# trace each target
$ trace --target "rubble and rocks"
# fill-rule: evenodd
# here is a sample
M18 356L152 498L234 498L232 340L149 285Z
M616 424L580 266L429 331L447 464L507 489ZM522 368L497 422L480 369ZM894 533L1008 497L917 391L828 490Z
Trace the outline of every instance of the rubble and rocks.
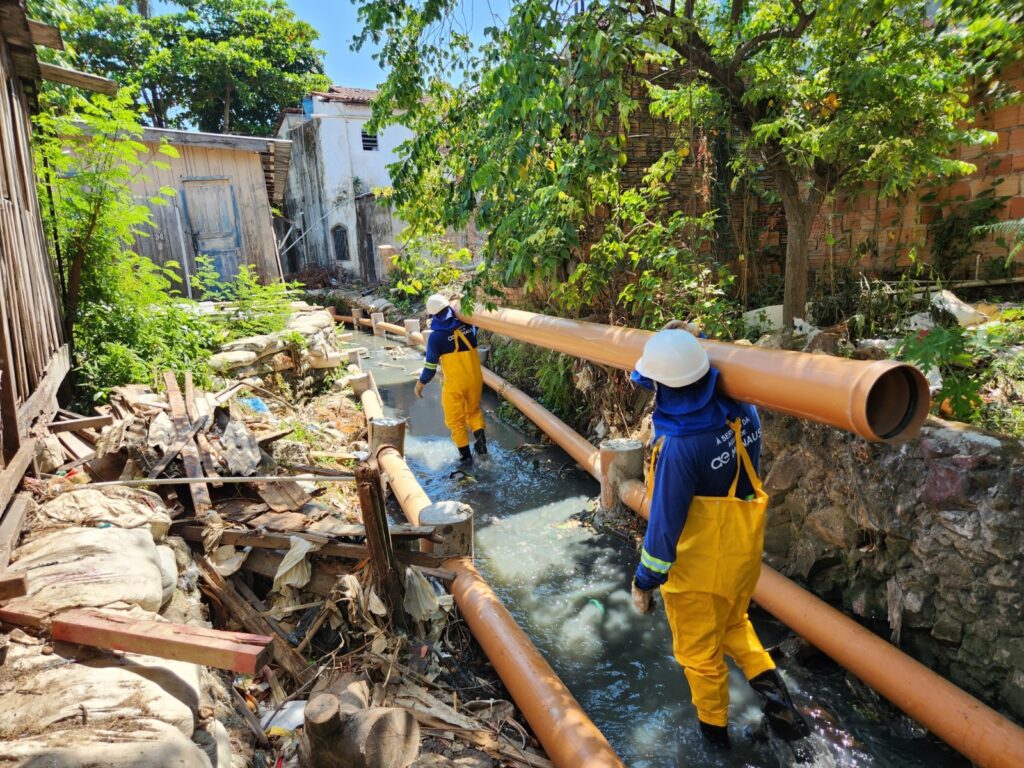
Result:
M178 765L198 768L255 765L329 765L327 754L343 753L346 765L405 766L550 766L507 703L473 710L461 705L485 695L500 703L507 695L456 612L445 586L455 576L440 566L446 557L416 550L420 538L445 543L433 527L383 524L404 599L389 597L379 578L380 560L352 479L366 446L365 422L347 391L331 392L309 403L292 402L248 379L216 392L200 391L187 376L183 387L167 373L164 393L143 385L117 388L103 409L103 425L60 431L60 447L52 447L53 476L25 481L37 505L22 494L27 522L7 572L14 590L0 594L0 618L11 631L0 636L8 661L0 664L0 685L20 691L0 705L0 767L47 759L52 765ZM364 706L332 706L339 680L358 679ZM315 474L322 482L295 482L295 472ZM163 482L152 492L122 482ZM62 696L39 696L59 685ZM66 424L84 417L65 413ZM212 671L211 663L234 672Z
M209 359L208 364L212 369L234 378L260 377L285 372L300 376L311 370L333 369L341 366L345 360L338 346L333 317L325 309L300 302L295 302L290 306L293 312L284 329L276 333L239 338L225 344Z

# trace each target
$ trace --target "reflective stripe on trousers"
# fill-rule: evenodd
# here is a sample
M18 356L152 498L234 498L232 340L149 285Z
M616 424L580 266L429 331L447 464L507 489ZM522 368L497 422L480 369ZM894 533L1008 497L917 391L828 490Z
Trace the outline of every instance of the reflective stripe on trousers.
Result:
M750 599L760 574L766 510L768 498L744 448L738 419L731 424L736 441L737 470L727 497L694 496L677 546L675 562L661 591L673 636L673 654L684 669L699 719L711 725L727 726L729 701L728 672L724 657L727 653L739 665L748 680L776 666L759 641L747 615ZM736 493L741 470L745 470L754 490L753 500L738 499Z

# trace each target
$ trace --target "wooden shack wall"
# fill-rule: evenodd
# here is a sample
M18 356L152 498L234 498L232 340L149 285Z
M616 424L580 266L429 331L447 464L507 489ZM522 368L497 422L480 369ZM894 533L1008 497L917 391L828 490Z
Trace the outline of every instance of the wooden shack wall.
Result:
M148 237L139 237L136 241L136 252L161 265L171 261L188 265L189 275L195 272L195 251L183 201L184 181L191 178L228 178L231 183L237 207L241 245L239 264L254 264L263 282L280 278L271 210L260 156L257 152L187 145L174 146L179 156L175 158L157 153L158 146L149 142L150 157L170 165L166 170L150 166L134 180L133 190L141 203L159 195L162 186L174 188L177 192L167 205L149 204L155 227ZM175 210L181 221L180 237ZM184 280L184 270L179 266L179 274ZM187 293L183 284L180 293Z
M28 102L21 79L15 75L10 50L0 34L0 375L0 512L4 508L34 455L35 439L31 433L33 422L41 416L48 418L56 407L56 391L69 369L53 266L45 242L36 190L33 160L30 145L30 122Z

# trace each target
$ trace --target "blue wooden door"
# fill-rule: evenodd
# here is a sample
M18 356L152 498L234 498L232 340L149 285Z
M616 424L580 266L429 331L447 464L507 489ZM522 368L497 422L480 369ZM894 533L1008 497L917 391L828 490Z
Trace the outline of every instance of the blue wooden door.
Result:
M234 280L238 272L241 247L241 236L237 206L230 181L226 178L194 178L183 179L185 208L195 253L209 257L222 280L230 282Z

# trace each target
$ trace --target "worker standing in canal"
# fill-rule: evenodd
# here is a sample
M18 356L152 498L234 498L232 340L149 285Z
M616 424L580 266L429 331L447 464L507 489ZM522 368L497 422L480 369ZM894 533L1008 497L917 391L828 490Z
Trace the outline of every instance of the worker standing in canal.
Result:
M760 572L767 498L757 474L762 429L754 406L734 401L718 389L718 374L693 332L695 327L675 321L647 341L631 380L656 392L653 416L654 442L648 479L649 522L632 587L633 604L642 615L653 610L653 589L660 587L673 637L674 655L685 671L702 734L713 745L728 749L728 672L724 655L732 657L761 698L767 723L781 739L791 741L809 735L809 727L796 709L782 679L748 619L748 606Z
M480 405L483 385L481 364L477 350L477 328L459 321L446 296L434 294L426 301L426 310L430 318L431 332L428 337L423 370L415 386L415 395L421 399L424 386L432 380L440 364L443 376L441 401L445 417L445 423L460 454L459 466L467 466L473 463L469 430L473 433L475 449L478 455L487 454L484 417Z

